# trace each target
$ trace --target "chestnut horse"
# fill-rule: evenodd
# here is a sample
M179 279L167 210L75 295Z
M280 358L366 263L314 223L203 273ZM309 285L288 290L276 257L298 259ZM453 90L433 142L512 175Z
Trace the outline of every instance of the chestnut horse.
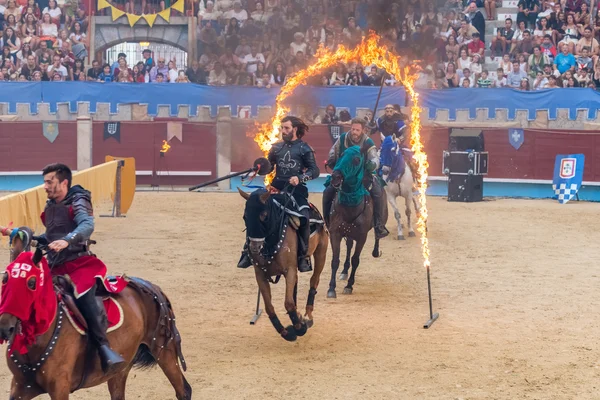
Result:
M191 400L192 389L186 380L180 368L187 369L181 350L181 339L175 324L175 317L169 300L158 286L138 278L127 278L127 286L118 294L110 296L117 300L123 311L124 319L121 327L107 334L111 347L126 360L125 366L111 375L104 375L96 349L88 342L88 335L81 335L66 319L65 301L69 299L68 294L58 296L56 281L46 278L52 276L39 244L34 252L28 251L31 232L28 228L19 228L29 234L16 236L11 249L11 263L3 274L0 307L10 310L19 317L7 312L0 314L0 340L9 342L7 353L8 366L13 375L10 391L10 400L29 400L47 392L52 400L67 400L72 392L80 389L93 387L107 382L111 400L124 400L127 377L133 367L145 369L158 364L175 390L178 400ZM20 334L21 338L32 336L23 351L11 348ZM25 244L20 240L26 236ZM98 296L107 294L98 292Z
M340 262L341 242L344 237L347 241L347 247L346 262L340 279L346 279L350 264L348 260L354 243L356 244L351 260L352 270L343 294L352 294L355 277L360 261L360 256L366 241L368 233L373 227L373 201L363 185L364 167L364 160L367 147L352 146L345 150L341 157L337 162L331 177L330 184L335 188L337 192L329 219L329 229L331 237L332 253L332 273L327 298L336 298L336 275ZM379 240L376 236L374 248L372 253L373 257L380 257L381 253L379 249ZM383 221L387 221L387 206L384 210Z
M311 233L308 254L314 257L313 273L310 280L310 287L306 305L306 313L304 317L297 310L297 285L298 281L297 252L297 233L292 226L293 220L280 207L285 205L285 198L289 195L283 194L273 196L284 202L277 204L268 190L259 189L249 194L238 188L239 193L246 201L244 217L249 243L248 249L250 257L254 264L256 280L265 304L265 309L273 325L279 334L287 341L295 341L298 336L303 336L309 327L313 326L313 317L314 301L321 274L324 268L329 239L329 235L324 225L323 219L315 209L311 209L311 220L318 219L317 223L312 226L316 229ZM285 278L286 282L285 307L292 324L284 328L275 312L272 301L269 281L273 282L271 278L277 276L276 284L282 274ZM263 250L272 250L272 254L265 255Z

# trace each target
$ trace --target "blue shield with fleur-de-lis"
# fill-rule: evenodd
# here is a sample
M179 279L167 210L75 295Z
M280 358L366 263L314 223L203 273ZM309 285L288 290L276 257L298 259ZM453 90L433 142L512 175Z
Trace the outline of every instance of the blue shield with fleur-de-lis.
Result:
M517 150L521 147L524 142L524 130L522 129L509 129L508 131L509 141L512 146Z

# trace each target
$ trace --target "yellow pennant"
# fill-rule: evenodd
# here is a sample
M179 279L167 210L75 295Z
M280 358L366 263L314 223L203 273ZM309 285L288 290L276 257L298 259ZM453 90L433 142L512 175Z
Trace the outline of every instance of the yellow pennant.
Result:
M157 14L162 18L167 22L170 22L170 15L171 11L170 8L164 10Z
M115 21L122 16L125 15L125 12L120 10L113 6L109 6L111 7L112 16L112 20L113 22Z
M143 14L142 16L146 21L150 27L152 27L157 17L157 14L147 14L149 15Z
M105 0L98 0L98 5L97 9L100 10L104 9L105 8L111 7L111 5Z
M127 17L130 27L133 27L141 17L142 16L138 15L127 13Z
M178 0L175 4L170 7L182 13L183 13L184 9L184 0Z

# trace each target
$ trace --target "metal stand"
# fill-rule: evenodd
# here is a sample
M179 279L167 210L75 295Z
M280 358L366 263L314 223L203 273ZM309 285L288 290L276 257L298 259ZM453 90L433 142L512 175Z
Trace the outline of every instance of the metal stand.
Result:
M257 321L261 315L262 314L262 310L260 308L260 297L261 295L260 290L259 288L258 293L256 306L256 310L255 313L250 322L250 325L255 325Z
M431 291L430 276L430 268L428 264L426 268L427 272L427 277L428 291L429 303L430 319L424 324L423 329L427 329L438 319L439 315L438 313L433 314L432 301Z
M127 217L121 214L121 194L122 190L121 186L122 182L122 167L124 167L124 160L118 160L116 175L116 186L115 195L113 203L112 213L109 215L100 215L100 217L118 217L116 218Z
M162 168L162 166L163 162L167 172L167 176L170 177L170 173L165 157L165 153L161 151L159 154L160 154L158 169L156 172L157 176L157 184L151 186L156 187L158 192L160 191L160 183ZM171 185L171 191L175 190L174 189L172 183Z

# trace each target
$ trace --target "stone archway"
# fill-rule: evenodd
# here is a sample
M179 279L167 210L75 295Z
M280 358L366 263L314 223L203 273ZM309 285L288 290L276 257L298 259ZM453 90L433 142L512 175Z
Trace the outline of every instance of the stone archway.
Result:
M195 37L195 19L192 17L171 17L169 23L162 20L157 19L152 28L143 19L131 28L123 17L113 23L111 17L97 16L93 18L93 25L92 29L93 35L91 42L90 54L95 55L117 44L125 42L150 42L167 44L188 52L188 59L194 59L196 54Z

